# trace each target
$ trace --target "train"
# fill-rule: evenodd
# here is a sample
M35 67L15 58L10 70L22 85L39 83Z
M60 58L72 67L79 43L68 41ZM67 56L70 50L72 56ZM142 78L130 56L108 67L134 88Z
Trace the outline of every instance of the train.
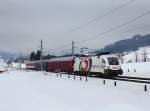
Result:
M123 71L121 67L121 63L119 58L115 55L111 54L100 54L102 55L98 55L90 56L88 55L76 56L62 57L54 58L47 60L39 61L35 61L27 62L26 64L26 68L32 70L40 71L41 69L48 72L65 72L65 73L78 75L85 76L95 76L100 77L105 76L109 77L110 76L115 76L122 75L123 73Z

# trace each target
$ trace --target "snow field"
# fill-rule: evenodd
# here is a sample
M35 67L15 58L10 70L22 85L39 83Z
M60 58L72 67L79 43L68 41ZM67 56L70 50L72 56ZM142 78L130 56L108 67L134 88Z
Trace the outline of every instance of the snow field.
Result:
M123 74L124 76L128 76L141 77L150 78L150 62L144 62L142 63L130 63L122 64L122 66L121 66L123 70L124 73Z
M1 89L0 96L0 110L3 111L60 111L115 111L134 111L132 110L141 111L149 111L150 105L149 107L150 99L150 87L148 84L148 91L144 93L144 84L129 83L125 82L121 82L117 81L117 87L114 86L114 81L106 80L106 84L103 86L103 79L90 78L89 77L87 83L83 77L81 82L78 76L74 81L74 77L71 75L70 79L68 79L68 75L62 75L61 77L57 77L55 73L49 73L45 76L42 72L37 72L15 71L11 71L7 73L0 75L0 85Z

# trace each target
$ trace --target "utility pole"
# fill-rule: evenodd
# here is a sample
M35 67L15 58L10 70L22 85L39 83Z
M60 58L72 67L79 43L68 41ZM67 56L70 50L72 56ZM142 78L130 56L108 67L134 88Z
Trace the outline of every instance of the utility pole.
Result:
M137 64L138 60L138 54L136 50L135 52L135 61Z
M146 49L144 47L144 51L143 58L144 58L143 62L146 62L147 60L147 56Z
M42 61L43 57L42 59L43 55L43 41L41 39L41 55L40 59L41 67L41 72L43 69L43 63Z
M74 41L72 41L72 57L74 54L74 47L75 49L74 45Z
M20 55L19 59L20 57L19 61L20 59L19 64L20 66L19 67L21 71L21 55L22 57L21 52L21 48L20 50Z

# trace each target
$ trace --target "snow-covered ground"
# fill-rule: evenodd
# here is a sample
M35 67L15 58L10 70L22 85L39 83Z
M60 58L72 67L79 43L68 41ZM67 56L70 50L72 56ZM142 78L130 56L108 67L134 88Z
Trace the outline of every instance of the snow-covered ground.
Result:
M150 62L142 62L140 63L130 63L122 64L122 68L124 73L122 74L125 76L134 76L141 77L150 78Z
M6 71L6 64L0 57L0 72L2 72Z
M150 46L146 46L148 47L142 47L137 50L138 51L133 51L124 55L122 59L123 63L139 62L141 62L145 61L150 62Z
M16 62L12 62L10 67L12 68L16 68L20 69L20 67L23 69L27 68L25 67L27 66L23 63Z
M148 47L142 47L140 48L136 51L131 52L126 54L122 57L122 63L123 61L122 68L124 72L123 75L126 76L132 76L143 77L150 78L150 46L146 46Z
M6 72L0 76L0 111L149 111L150 107L149 102L150 104L150 86L148 86L148 91L144 93L144 84L140 84L123 82L117 82L116 88L114 85L114 81L106 80L106 84L103 86L103 79L88 78L87 83L83 77L81 82L78 76L74 81L73 76L69 79L67 75L62 75L62 77L56 77L56 74L50 73L46 76L41 72L15 71Z

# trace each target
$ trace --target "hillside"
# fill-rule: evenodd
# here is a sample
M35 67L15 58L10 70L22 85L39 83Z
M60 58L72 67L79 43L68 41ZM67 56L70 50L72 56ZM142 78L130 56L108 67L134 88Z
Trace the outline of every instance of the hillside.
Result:
M10 60L12 58L16 58L17 55L7 52L0 52L0 57L5 60Z
M124 52L135 51L139 48L141 47L150 46L150 34L145 35L141 36L142 35L137 35L133 37L130 39L121 40L117 42L116 42L113 44L112 44L105 46L103 50L107 52L108 51L114 53L120 53Z

